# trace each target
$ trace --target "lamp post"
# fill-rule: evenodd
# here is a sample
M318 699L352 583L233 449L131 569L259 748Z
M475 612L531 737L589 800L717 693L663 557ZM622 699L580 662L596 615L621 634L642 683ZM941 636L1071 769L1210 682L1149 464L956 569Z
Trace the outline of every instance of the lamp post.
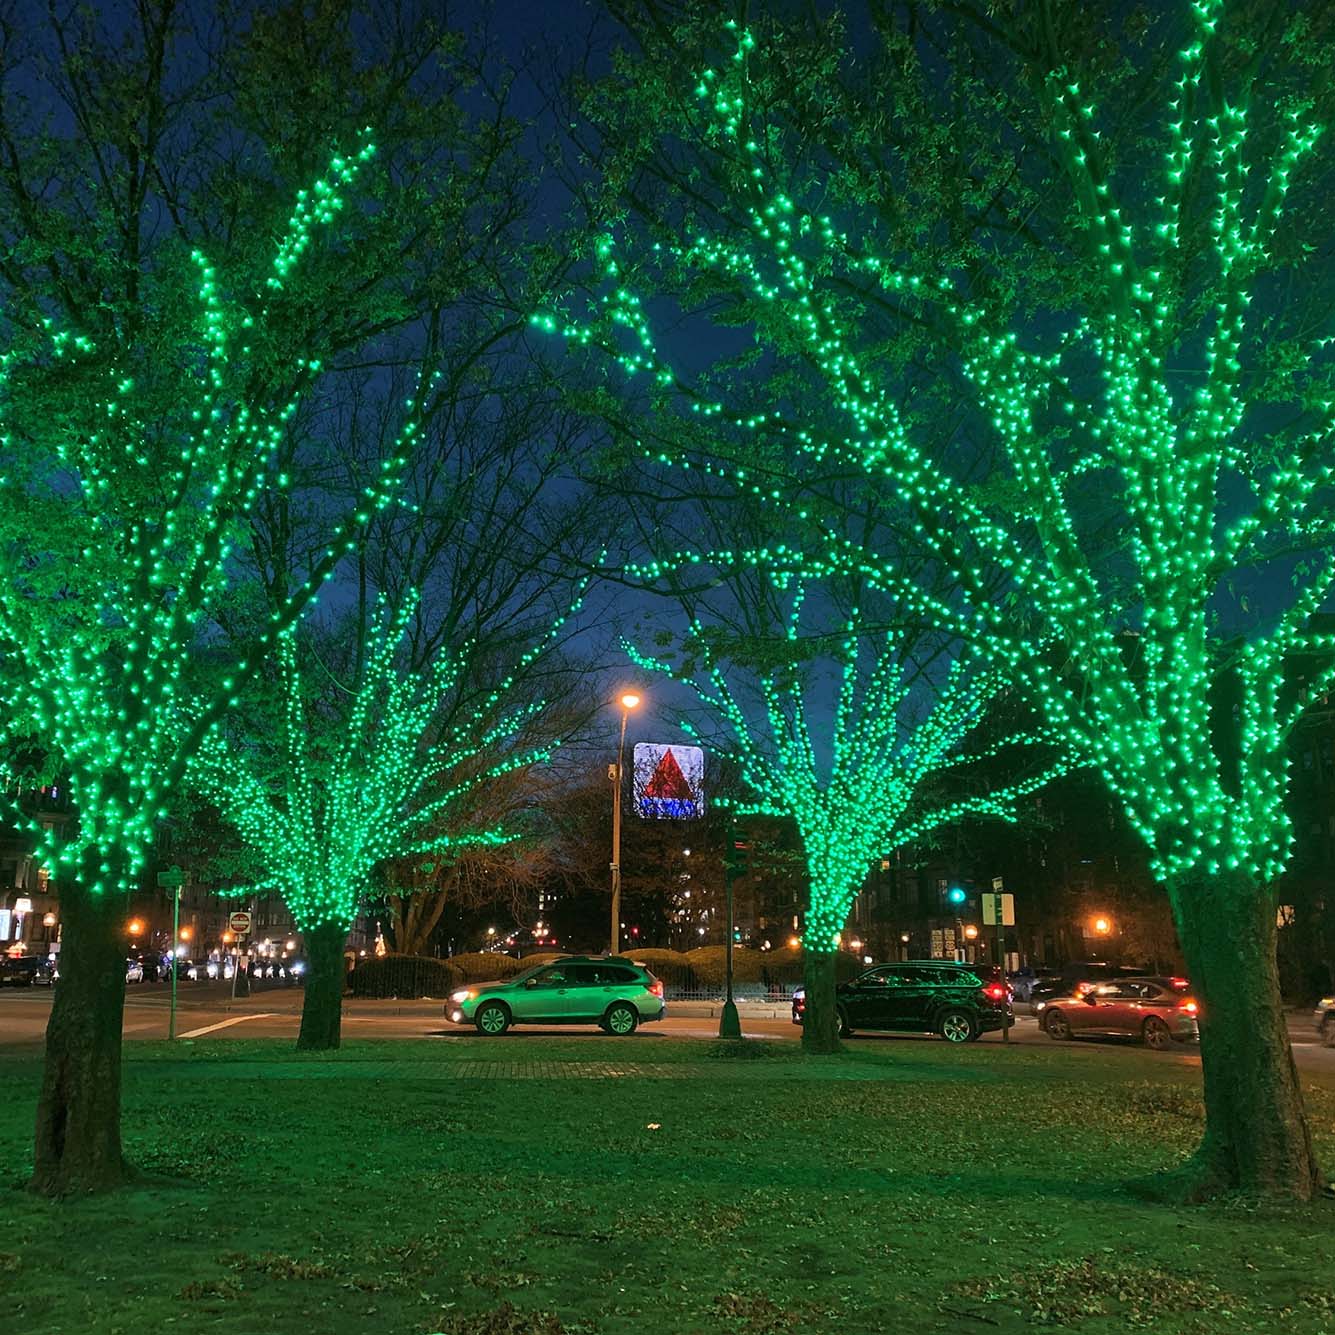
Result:
M616 764L609 767L609 777L613 783L613 812L611 872L610 956L619 954L620 928L619 920L621 883L620 852L622 775L624 752L624 743L629 713L641 703L641 697L633 692L623 692L619 698L621 713L620 731Z

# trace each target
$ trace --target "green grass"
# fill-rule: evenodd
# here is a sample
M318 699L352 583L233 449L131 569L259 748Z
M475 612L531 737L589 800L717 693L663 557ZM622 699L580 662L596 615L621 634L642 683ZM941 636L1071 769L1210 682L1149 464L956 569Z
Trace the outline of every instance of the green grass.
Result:
M124 1120L128 1153L146 1174L136 1188L108 1198L51 1204L23 1192L39 1066L32 1053L1 1055L0 1158L10 1175L0 1196L0 1298L7 1328L33 1335L213 1329L286 1335L447 1332L451 1335L783 1335L804 1332L1030 1332L1042 1325L1100 1335L1152 1326L1157 1335L1335 1332L1335 1204L1279 1213L1236 1202L1174 1211L1128 1192L1127 1180L1174 1165L1196 1142L1200 1112L1196 1069L1134 1050L952 1048L913 1040L859 1044L845 1059L805 1059L793 1044L764 1044L739 1061L721 1046L648 1035L629 1041L595 1037L352 1043L331 1057L298 1056L276 1041L212 1041L127 1048ZM634 1064L634 1073L590 1078L477 1075L476 1061ZM1324 1159L1335 1162L1335 1094L1313 1087L1309 1101Z

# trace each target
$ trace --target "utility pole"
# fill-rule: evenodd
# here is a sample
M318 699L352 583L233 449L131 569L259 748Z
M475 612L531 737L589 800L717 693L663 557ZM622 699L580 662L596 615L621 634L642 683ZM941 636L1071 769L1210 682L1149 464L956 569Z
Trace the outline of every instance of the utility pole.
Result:
M613 784L613 808L611 874L611 903L609 956L620 954L620 909L621 877L620 854L622 782L625 737L629 712L640 704L640 695L626 691L620 696L621 720L616 764L609 767L609 776Z
M738 837L738 830L733 827L725 857L726 938L725 955L725 1002L720 1016L719 1038L724 1039L741 1039L740 1023L733 993L734 903L734 881L748 872L750 843Z

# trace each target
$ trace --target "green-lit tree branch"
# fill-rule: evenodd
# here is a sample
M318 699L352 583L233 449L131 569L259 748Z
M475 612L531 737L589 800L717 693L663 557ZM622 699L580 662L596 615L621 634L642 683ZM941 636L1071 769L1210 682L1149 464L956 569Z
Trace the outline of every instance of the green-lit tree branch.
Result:
M804 938L808 949L822 954L837 948L849 910L874 860L940 826L971 816L1015 819L1017 802L1065 770L1067 761L1043 733L1017 734L966 755L960 747L977 730L1006 683L973 657L954 661L926 692L928 704L914 699L915 671L902 636L868 634L856 613L845 621L829 654L839 674L832 715L808 679L812 649L798 638L807 586L793 582L784 628L785 661L765 667L722 661L712 648L709 628L697 618L690 623L689 672L627 644L631 659L643 670L664 674L689 687L727 732L729 747L754 798L738 805L739 812L782 816L794 821L802 843L811 886ZM1050 755L1023 779L985 793L953 795L949 779L964 765L1008 750L1018 756L1037 746ZM681 726L692 735L696 727L685 719Z
M33 455L49 447L46 503L60 518L58 542L44 546L38 533L9 533L6 577L0 585L0 640L6 655L22 662L0 730L0 743L31 734L55 754L79 814L77 832L58 842L16 810L9 814L39 839L37 855L54 868L95 866L88 893L125 891L135 884L166 802L200 738L333 571L371 512L388 504L414 430L411 403L395 450L382 460L376 481L331 535L327 550L265 627L249 657L237 662L183 725L183 692L198 632L229 581L228 561L240 536L238 527L264 485L282 487L285 479L269 477L269 461L296 400L272 408L246 399L253 372L251 337L297 272L294 265L317 229L332 225L374 146L368 141L350 157L338 156L296 209L276 249L268 295L254 305L221 298L204 257L194 256L200 274L198 346L172 350L201 364L197 399L166 422L150 420L152 405L139 406L135 378L82 337L51 328L46 348L5 362L0 411L31 452L26 465L0 477L0 502L29 500L41 474ZM298 392L314 383L320 364L309 359L293 370ZM26 433L41 401L53 420L36 440Z
M404 642L417 611L417 599L408 596L394 616L384 611L376 618L346 707L322 705L310 672L299 663L294 631L282 636L278 658L283 720L276 746L252 730L219 728L211 732L192 770L193 781L235 826L265 868L264 885L279 890L303 933L334 925L346 932L379 867L391 857L510 842L519 835L499 827L441 831L441 821L467 807L469 797L505 775L548 761L555 744L530 746L523 739L546 703L536 700L506 708L505 696L560 630L560 621L481 699L440 721L468 666L469 646L437 657L429 668L414 672L401 664Z

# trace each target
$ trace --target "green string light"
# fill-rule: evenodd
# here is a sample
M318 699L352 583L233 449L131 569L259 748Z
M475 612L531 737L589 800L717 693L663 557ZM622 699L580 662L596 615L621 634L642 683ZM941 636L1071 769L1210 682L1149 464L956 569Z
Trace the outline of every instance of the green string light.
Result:
M64 428L53 434L48 468L0 475L0 504L21 511L37 489L54 513L41 539L24 543L32 562L13 566L0 589L0 647L21 669L10 675L0 746L35 737L54 756L79 818L56 837L5 796L6 818L33 837L40 862L76 873L88 894L125 893L138 884L160 820L198 742L275 640L293 623L353 544L366 513L389 504L417 429L414 410L368 490L360 514L335 527L323 557L271 617L249 660L239 661L214 695L192 702L193 722L186 719L187 680L200 629L229 585L236 540L263 487L287 487L270 469L288 421L321 372L318 360L303 359L290 369L296 392L275 409L251 399L259 371L247 339L272 314L268 302L297 277L299 258L342 208L344 194L376 152L368 134L353 155L334 158L329 173L300 201L276 247L265 297L253 308L221 295L213 266L196 250L198 337L177 349L182 359L201 366L190 397L168 421L152 419L153 408L111 351L47 321L47 346L21 360L13 352L0 359L0 431L6 440L32 406L24 401L28 373L67 368L96 384L88 418L95 429Z
M978 794L950 797L942 778L980 760L1004 754L1013 761L1035 746L1052 751L1053 738L1041 733L1016 733L973 751L963 749L1004 687L1004 679L985 669L976 654L955 660L934 687L929 708L919 716L911 685L917 676L903 635L868 633L856 613L844 622L829 653L838 671L838 686L833 720L810 677L811 651L799 636L807 585L790 570L776 571L766 556L728 553L729 565L761 567L779 588L790 588L781 663L767 668L721 662L711 648L708 628L696 617L690 625L690 672L626 643L626 651L640 669L663 674L690 688L727 731L743 780L756 798L732 804L738 812L791 818L800 838L810 886L804 933L807 948L820 953L837 949L848 913L874 861L944 825L974 816L1015 820L1018 803L1067 769L1063 757L1039 766L1027 777ZM703 557L685 558L681 564L716 564ZM692 737L698 732L688 718L679 724Z
M1293 849L1285 740L1309 700L1335 683L1335 636L1312 629L1311 618L1335 589L1329 443L1335 424L1331 338L1294 342L1282 400L1301 409L1299 427L1259 426L1247 416L1276 398L1248 394L1268 376L1243 374L1248 356L1264 366L1269 331L1249 313L1261 281L1284 264L1271 250L1294 177L1323 134L1301 100L1281 108L1275 144L1260 155L1247 96L1230 99L1206 77L1223 0L1193 0L1194 36L1181 52L1155 177L1140 221L1116 202L1118 180L1097 129L1098 106L1064 70L1054 70L1043 91L1056 154L1070 181L1100 281L1052 316L1055 333L1012 328L1009 312L957 287L957 279L855 242L785 177L767 125L753 123L750 70L755 59L782 60L739 28L733 58L703 72L694 88L704 123L700 139L741 165L726 188L730 225L624 254L610 229L594 252L601 280L585 313L536 312L532 324L577 346L599 349L688 424L715 432L703 449L683 441L644 456L663 468L692 469L765 502L815 536L805 550L775 549L811 579L848 572L896 595L932 626L983 647L1080 763L1095 767L1144 841L1161 883L1238 873L1267 884L1284 870ZM814 373L831 411L818 425L791 421L777 410L741 413L676 370L661 352L633 274L673 292L724 285L750 299L757 339ZM999 452L1011 507L960 481L934 456L934 422L915 417L859 338L861 315L874 297L891 297L937 336ZM872 480L908 539L934 556L955 585L945 596L917 589L896 565L822 523L809 486L821 468L856 469ZM1309 582L1239 647L1222 644L1213 619L1222 579L1254 569L1294 545L1318 554ZM1077 480L1116 508L1126 546L1115 563L1088 541L1075 494ZM1204 188L1209 205L1205 273L1191 291L1176 276L1186 210ZM1232 718L1217 713L1216 685L1231 670L1239 684ZM1312 669L1300 700L1286 680L1298 660Z
M476 703L465 706L449 724L438 723L448 703L459 698L470 649L437 657L429 668L414 672L401 666L401 651L419 602L411 595L393 616L382 603L369 634L362 676L327 745L328 717L318 725L309 701L312 687L299 665L294 630L280 638L278 659L284 720L275 737L227 736L221 727L210 731L191 770L192 781L224 814L264 868L260 882L224 893L247 894L257 890L279 893L303 933L331 923L348 929L362 900L373 888L376 869L389 858L509 843L520 836L499 826L443 834L432 828L467 807L468 797L508 774L549 761L556 745L524 746L523 734L548 705L541 699L513 705L505 703L527 669L556 639L578 602Z

